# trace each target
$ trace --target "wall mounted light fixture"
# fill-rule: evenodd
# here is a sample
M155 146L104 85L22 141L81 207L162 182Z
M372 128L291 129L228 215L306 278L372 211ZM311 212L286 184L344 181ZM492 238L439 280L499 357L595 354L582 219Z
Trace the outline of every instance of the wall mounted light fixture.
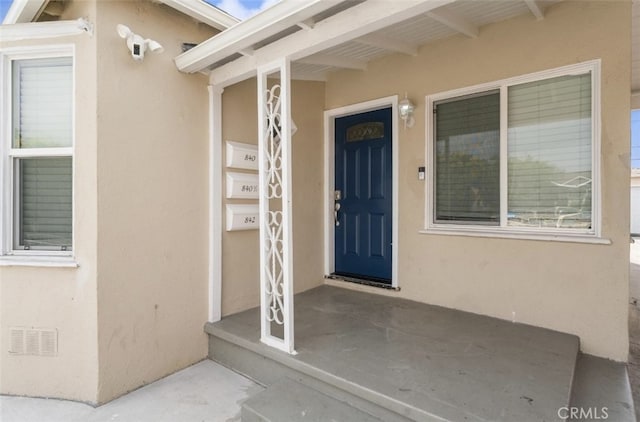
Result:
M132 57L137 61L142 61L144 58L144 54L147 49L155 53L161 53L165 50L160 43L150 39L145 39L141 36L132 32L129 27L119 23L116 28L118 33L121 38L126 39L127 46L131 52Z
M398 103L398 109L400 118L403 120L405 129L408 127L410 128L414 126L415 120L413 114L415 107L413 103L407 98L407 94L405 92L405 98Z

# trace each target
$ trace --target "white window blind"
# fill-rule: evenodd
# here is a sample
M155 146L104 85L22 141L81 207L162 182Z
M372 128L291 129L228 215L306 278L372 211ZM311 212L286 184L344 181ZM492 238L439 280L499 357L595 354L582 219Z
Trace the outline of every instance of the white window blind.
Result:
M67 251L72 248L72 151L73 75L71 58L14 60L12 66L13 96L12 119L12 150L8 153L12 159L13 173L13 248L17 250L34 250Z
M508 225L524 227L591 228L592 146L591 74L564 76L508 87Z
M436 196L435 219L439 222L472 222L476 224L499 224L500 188L500 147L500 99L499 92L490 92L467 98L450 100L435 104L435 128L436 132L435 153L435 192Z
M14 148L70 147L72 138L72 87L73 87L71 58L58 58L54 59L39 59L14 61L14 109Z

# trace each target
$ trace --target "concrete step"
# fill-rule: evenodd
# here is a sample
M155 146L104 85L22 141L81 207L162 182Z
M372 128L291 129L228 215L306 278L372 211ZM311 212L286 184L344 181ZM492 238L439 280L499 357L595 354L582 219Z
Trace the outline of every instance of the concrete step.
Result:
M422 411L398 402L374 391L366 389L345 379L335 376L320 369L295 360L288 355L261 344L256 344L215 329L207 324L209 336L209 358L214 360L253 380L270 388L284 381L293 379L328 397L338 398L343 403L366 414L386 422L406 422L412 420L433 421L440 420ZM243 414L243 422L251 421L248 411ZM284 406L289 398L283 400L281 395L277 405Z
M340 421L377 422L381 420L357 409L344 402L332 397L292 379L285 378L252 397L242 404L241 422L336 422Z
M580 354L577 361L570 408L560 410L561 416L573 421L609 420L619 422L636 422L634 406L627 369L625 364L585 354Z

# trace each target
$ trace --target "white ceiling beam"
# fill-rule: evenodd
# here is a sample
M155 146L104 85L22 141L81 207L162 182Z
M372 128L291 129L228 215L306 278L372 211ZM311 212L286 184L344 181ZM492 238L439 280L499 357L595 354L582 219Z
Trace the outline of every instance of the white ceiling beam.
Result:
M66 3L60 2L49 2L46 6L43 11L43 14L56 17L59 18L63 13L65 9L66 5Z
M255 52L256 51L252 48L245 48L247 49L240 50L239 53L244 56L253 56Z
M313 16L338 4L344 0L282 0L249 19L245 20L207 40L197 46L175 58L175 63L179 70L189 73L197 72L227 57L281 32Z
M173 8L197 20L222 31L238 23L239 20L223 11L215 7L210 5L204 1L198 0L158 0L161 2L172 8Z
M366 70L367 66L366 62L349 58L348 57L331 55L319 54L302 58L297 62L305 64L320 65L356 70Z
M468 20L453 12L443 9L439 9L428 13L429 17L449 27L454 30L472 38L477 38L479 34L479 30L477 26Z
M308 81L325 82L328 80L326 72L303 72L292 70L291 77L292 80ZM279 74L273 74L268 76L268 78L279 78Z
M417 46L380 35L374 34L368 34L353 41L362 44L380 48L387 50L405 54L415 56L418 54L418 50Z
M328 78L326 72L315 73L299 72L294 71L291 76L293 80L310 81L323 82L327 82Z
M315 26L315 21L311 18L310 18L296 24L301 28L305 30L309 30L314 28L313 27Z
M327 82L328 78L325 72L319 73L292 72L292 76L290 77L294 80L307 81L324 82Z
M536 18L537 20L541 20L544 19L544 10L543 8L537 0L524 0L527 6L531 12Z
M317 23L313 29L292 34L259 49L253 57L243 57L212 70L209 75L211 83L226 86L239 82L255 75L257 66L267 64L279 58L286 56L295 61L335 46L360 37L432 10L455 0L404 0L402 1L386 1L366 2L362 3Z

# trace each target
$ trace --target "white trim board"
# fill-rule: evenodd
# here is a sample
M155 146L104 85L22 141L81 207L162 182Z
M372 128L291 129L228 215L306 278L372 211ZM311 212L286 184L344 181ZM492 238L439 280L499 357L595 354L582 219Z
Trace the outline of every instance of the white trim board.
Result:
M335 118L391 107L392 115L392 212L393 216L392 223L392 287L398 288L398 254L399 247L398 232L399 200L399 144L398 121L398 95L373 100L328 110L324 112L324 219L324 266L325 276L333 273L335 269L334 254L334 193L335 188L334 143Z
M71 20L33 23L23 23L8 25L0 25L0 39L4 42L25 40L32 39L40 39L76 35L86 33L93 36L93 25L88 21L82 18L75 20Z

